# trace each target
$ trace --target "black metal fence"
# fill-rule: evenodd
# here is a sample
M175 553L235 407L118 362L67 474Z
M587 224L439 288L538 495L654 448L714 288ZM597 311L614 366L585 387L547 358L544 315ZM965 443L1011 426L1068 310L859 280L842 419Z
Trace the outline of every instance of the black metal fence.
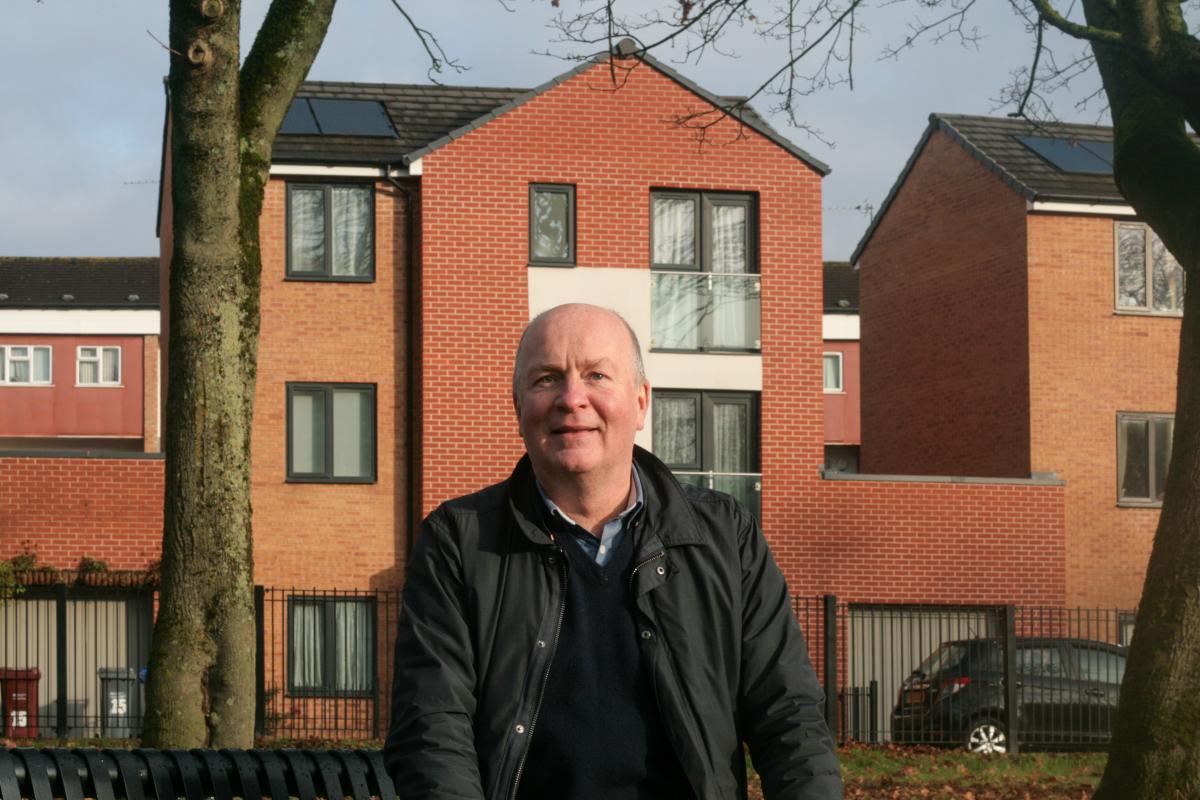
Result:
M825 688L827 720L840 741L926 743L1012 751L1022 747L1103 746L1110 734L1124 668L1124 649L1133 633L1132 611L1038 607L897 605L842 603L832 596L794 597L793 609L807 640L813 664ZM29 588L23 596L0 603L0 703L4 736L128 737L140 735L155 595L148 589L61 586ZM258 735L269 738L379 739L386 734L390 708L393 648L401 601L398 591L326 591L258 587L255 594L258 633L256 719Z

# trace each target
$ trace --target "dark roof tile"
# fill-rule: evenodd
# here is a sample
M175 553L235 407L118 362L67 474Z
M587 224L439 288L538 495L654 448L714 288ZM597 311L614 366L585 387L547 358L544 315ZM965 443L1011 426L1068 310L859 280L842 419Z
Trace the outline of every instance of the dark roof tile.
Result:
M159 258L78 258L0 257L0 308L60 308L157 309L160 303L159 290ZM72 299L64 301L64 295L69 295Z

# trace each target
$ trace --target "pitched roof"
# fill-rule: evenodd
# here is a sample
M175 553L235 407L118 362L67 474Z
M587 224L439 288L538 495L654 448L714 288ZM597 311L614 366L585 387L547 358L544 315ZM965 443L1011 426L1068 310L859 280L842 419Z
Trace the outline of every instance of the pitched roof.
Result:
M826 261L823 266L823 309L825 313L857 314L859 310L859 289L858 272L850 262L840 261Z
M934 132L941 131L1028 201L1059 201L1122 205L1128 204L1117 188L1112 175L1063 171L1020 141L1018 137L1046 137L1074 142L1081 140L1112 142L1113 134L1111 127L1064 123L1037 123L1022 119L932 113L926 129L909 159L853 253L850 260L856 262Z
M159 258L80 258L0 257L0 310L17 308L42 309L86 308L91 309L159 309Z
M396 134L394 138L378 136L340 136L305 134L281 134L276 137L272 157L275 162L376 164L384 162L412 162L534 98L596 64L608 60L606 55L589 60L533 89L324 82L304 82L297 93L297 99L312 98L377 101L382 103ZM782 136L746 103L730 113L747 127L756 131L807 163L823 175L830 173L830 168ZM641 61L712 104L723 107L745 102L745 98L716 96L650 56L641 53Z

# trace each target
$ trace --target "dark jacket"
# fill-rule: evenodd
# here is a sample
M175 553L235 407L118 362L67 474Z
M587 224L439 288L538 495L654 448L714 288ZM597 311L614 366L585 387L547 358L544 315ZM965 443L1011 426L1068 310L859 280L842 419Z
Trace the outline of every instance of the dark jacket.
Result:
M843 796L840 772L822 712L823 691L815 676L781 574L752 515L726 495L679 484L659 459L638 448L634 454L643 482L645 506L632 523L638 549L628 584L635 598L642 651L652 670L662 721L698 799L745 798L745 762L740 742L747 742L767 799L832 800ZM507 481L439 506L426 520L411 556L396 648L392 723L383 756L402 800L433 798L511 799L532 734L563 613L567 570L564 554L542 527L532 470L525 456Z

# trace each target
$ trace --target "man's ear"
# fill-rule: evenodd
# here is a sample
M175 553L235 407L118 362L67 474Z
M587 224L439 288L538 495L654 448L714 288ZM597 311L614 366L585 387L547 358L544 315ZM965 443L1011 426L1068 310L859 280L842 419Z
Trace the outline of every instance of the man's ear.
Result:
M518 434L523 435L520 424L521 416L521 406L518 394L514 391L512 395L512 401L516 419L518 423Z
M636 430L644 430L645 418L649 408L651 393L651 388L648 381L644 380L638 390L637 400L638 412Z

